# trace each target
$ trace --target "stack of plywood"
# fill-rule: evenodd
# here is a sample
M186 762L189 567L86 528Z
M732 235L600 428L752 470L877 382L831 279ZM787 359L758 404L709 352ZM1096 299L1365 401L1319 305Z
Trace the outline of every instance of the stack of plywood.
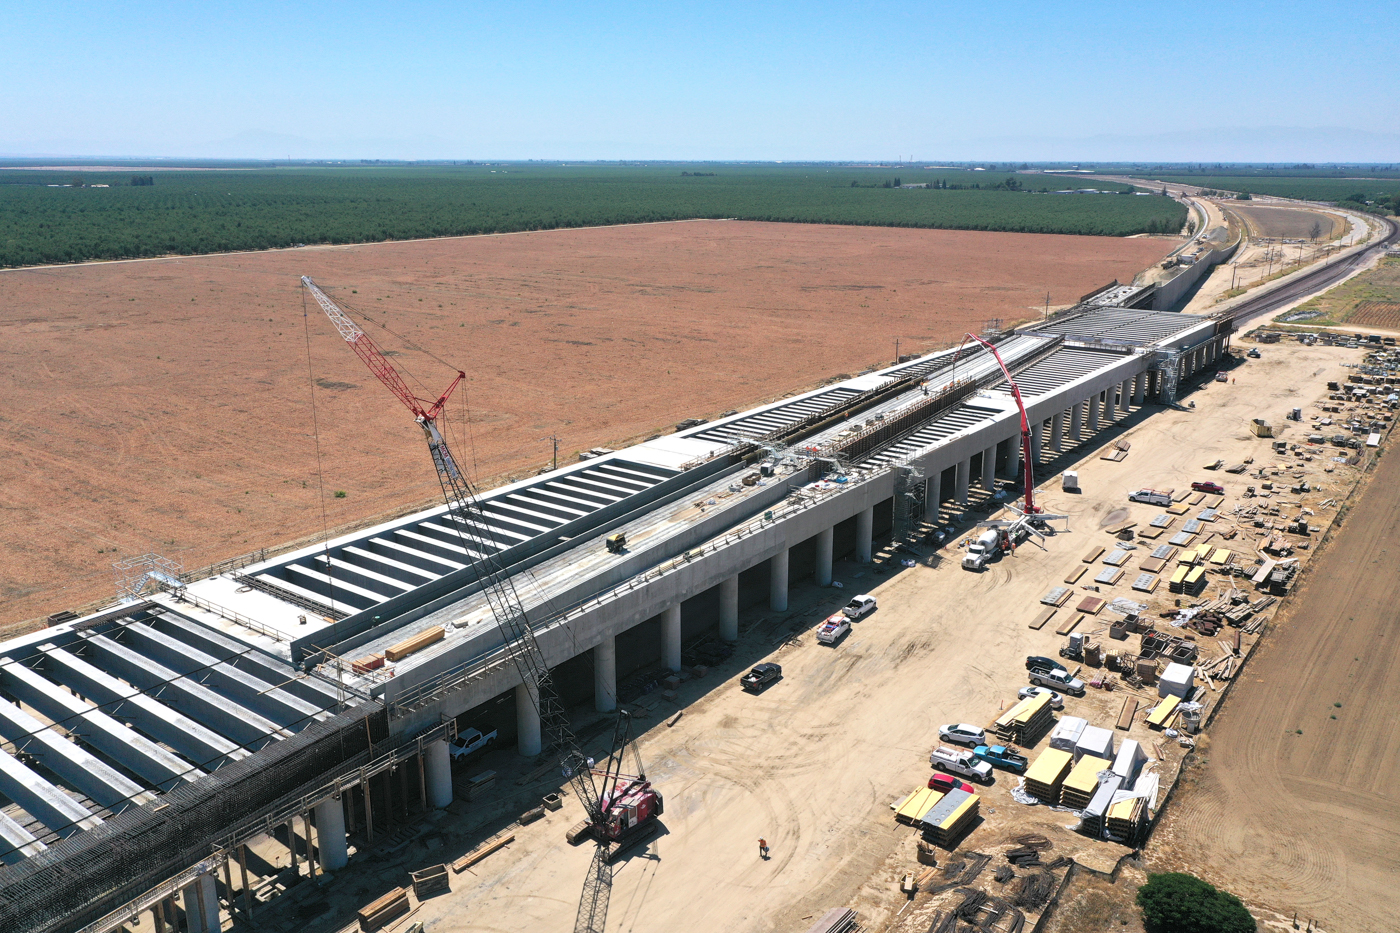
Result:
M1072 768L1072 752L1051 748L1042 752L1030 766L1025 775L1025 790L1044 803L1053 805L1059 803L1063 783Z
M1176 717L1178 707L1181 701L1180 697L1172 695L1163 698L1160 702L1147 717L1146 721L1149 728L1164 729L1170 728Z
M949 847L969 828L979 815L979 795L963 790L955 790L947 793L930 809L926 812L921 821L925 837L938 845Z
M1098 772L1111 769L1111 764L1098 756L1085 755L1063 781L1060 798L1060 804L1080 811L1087 807L1099 787Z
M996 720L994 726L997 737L1005 742L1020 745L1033 745L1053 721L1050 692L1046 691L1038 693L1019 702Z
M363 933L372 933L409 910L409 901L407 891L401 887L393 889L381 897L362 908L358 912L359 925Z
M895 810L895 819L899 822L911 825L917 825L924 815L932 807L944 796L943 792L925 786L917 789L899 803Z

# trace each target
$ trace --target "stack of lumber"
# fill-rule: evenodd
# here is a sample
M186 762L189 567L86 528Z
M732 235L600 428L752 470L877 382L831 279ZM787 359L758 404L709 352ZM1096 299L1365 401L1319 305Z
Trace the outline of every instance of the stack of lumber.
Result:
M952 845L955 840L972 825L979 815L979 795L963 790L955 790L948 793L923 815L922 824L925 837L936 844L947 847Z
M1207 586L1208 582L1206 575L1206 565L1199 565L1190 569L1183 581L1179 592L1192 596L1199 596Z
M388 648L384 653L388 661L395 662L444 638L445 630L440 626L433 626Z
M859 928L858 915L854 910L847 908L833 908L828 911L808 929L806 933L853 933Z
M1080 811L1088 806L1099 786L1098 772L1111 769L1111 763L1092 755L1085 755L1063 781L1060 798L1060 804Z
M1053 805L1059 803L1062 787L1066 776L1070 773L1073 757L1071 752L1059 749L1051 748L1042 752L1030 766L1025 775L1025 790L1044 803Z
M398 886L359 910L358 917L360 928L365 933L372 933L409 910L409 900L406 890Z
M1040 692L1019 702L996 720L994 727L997 737L1007 743L1019 745L1033 745L1044 732L1054 721L1049 692Z
M936 804L941 800L944 794L940 791L924 786L917 789L905 798L895 807L895 821L910 825L918 825L923 816Z
M1108 833L1114 838L1130 845L1135 840L1147 814L1147 800L1141 797L1131 797L1112 804L1108 809L1104 817Z

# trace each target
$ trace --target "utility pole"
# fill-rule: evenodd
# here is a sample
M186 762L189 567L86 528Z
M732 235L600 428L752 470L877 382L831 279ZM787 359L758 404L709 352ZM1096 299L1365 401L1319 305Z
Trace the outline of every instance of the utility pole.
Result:
M1048 309L1050 298L1050 293L1047 289L1046 299L1045 301L1044 320L1048 320Z
M557 471L558 464L557 460L558 450L558 444L559 438L555 435L551 435L549 439L552 441L553 449L553 469Z
M900 339L895 337L895 347L896 351L895 356L895 365L898 365L900 361Z

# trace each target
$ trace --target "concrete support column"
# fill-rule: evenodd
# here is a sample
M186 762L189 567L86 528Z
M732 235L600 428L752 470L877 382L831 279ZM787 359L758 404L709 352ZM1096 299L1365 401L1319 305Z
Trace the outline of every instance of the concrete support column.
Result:
M982 473L980 481L982 488L990 492L995 491L995 468L998 445L994 444L983 452Z
M1119 387L1119 407L1121 412L1126 413L1130 410L1131 380L1124 380Z
M860 563L868 563L872 560L873 546L873 506L856 514L856 544L857 558Z
M515 688L515 693L517 724L517 749L519 754L525 757L534 757L539 755L542 750L541 731L541 723L533 685L522 683Z
M1009 448L1008 475L1013 481L1019 479L1022 467L1023 452L1019 433L1007 440Z
M1145 403L1146 383L1146 373L1140 373L1133 379L1133 403L1140 408Z
M1052 418L1051 425L1051 445L1054 451L1058 452L1062 452L1064 448L1063 442L1064 416L1064 411L1056 413Z
M323 872L332 872L345 866L348 862L348 851L345 824L344 804L340 798L332 798L321 802L315 808L316 838L320 867Z
M789 560L790 549L785 547L770 559L770 610L784 613L788 607Z
M1042 445L1042 438L1044 427L1043 422L1037 419L1031 423L1031 459L1033 464L1039 464L1041 459Z
M955 477L955 497L959 505L966 507L968 503L968 499L970 479L970 458L966 458L957 462Z
M600 712L610 712L617 709L617 672L616 638L610 635L604 637L593 650L595 709Z
M664 611L662 621L663 660L669 670L677 673L681 668L681 604L677 603Z
M925 496L924 521L929 522L934 522L938 520L940 510L941 490L941 470L934 470L926 481Z
M1096 393L1088 402L1088 415L1087 426L1090 436L1096 434L1099 429L1100 401L1101 395Z
M183 889L183 902L190 933L219 933L221 928L219 903L217 897L215 875L211 872L200 876L192 883Z
M1070 433L1072 441L1076 444L1082 441L1085 402L1077 402L1071 407L1070 428Z
M834 527L827 527L817 534L816 563L814 577L818 586L826 587L832 583L833 568Z
M720 585L720 613L719 628L721 640L728 642L735 642L738 638L738 597L739 579L737 574L722 581Z
M436 809L445 809L453 802L453 785L448 745L446 740L431 742L424 747L423 765L425 773L426 790L430 806Z

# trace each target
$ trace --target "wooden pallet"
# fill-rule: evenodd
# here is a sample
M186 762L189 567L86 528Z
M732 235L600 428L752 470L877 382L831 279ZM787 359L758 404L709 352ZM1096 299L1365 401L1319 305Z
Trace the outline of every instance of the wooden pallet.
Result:
M1131 726L1137 710L1139 701L1133 697L1125 697L1116 724L1116 728L1122 730L1128 730Z
M1101 546L1095 546L1081 559L1084 564L1091 564L1097 561L1100 556L1105 552L1105 548Z
M1065 577L1063 582L1067 584L1074 584L1081 578L1088 568L1086 566L1082 566L1073 570Z
M1041 611L1029 624L1029 628L1033 630L1039 630L1043 628L1057 612L1058 610L1052 607Z
M1072 613L1056 630L1056 634L1061 636L1068 635L1079 623L1084 616L1079 613Z

